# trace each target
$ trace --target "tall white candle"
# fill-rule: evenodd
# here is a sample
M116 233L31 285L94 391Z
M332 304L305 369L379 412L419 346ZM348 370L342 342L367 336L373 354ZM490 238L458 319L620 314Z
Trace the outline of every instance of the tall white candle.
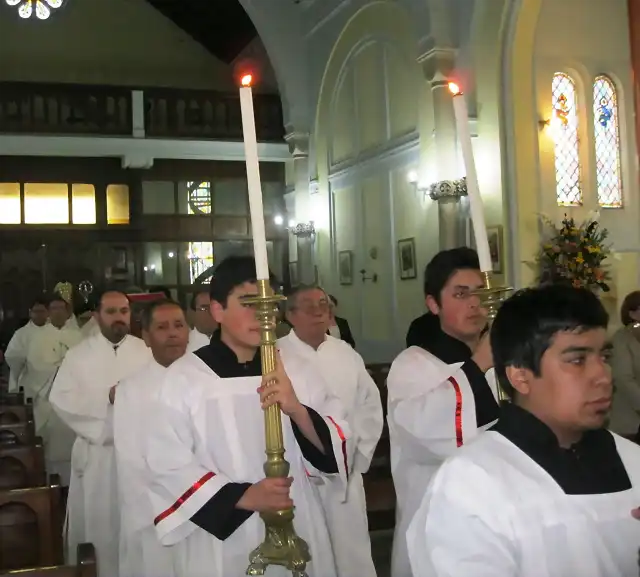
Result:
M478 253L481 271L486 272L492 271L492 264L485 220L483 202L480 193L478 179L472 145L467 105L464 96L456 84L450 83L449 88L453 95L453 105L458 137L465 165L467 189L476 248Z
M256 132L251 83L252 79L250 75L242 77L242 86L240 90L240 101L245 153L249 201L256 272L258 279L269 280L269 271L264 216Z

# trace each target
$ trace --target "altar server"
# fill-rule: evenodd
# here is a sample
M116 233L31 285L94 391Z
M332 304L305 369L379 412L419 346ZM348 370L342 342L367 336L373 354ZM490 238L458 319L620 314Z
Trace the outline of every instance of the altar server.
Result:
M504 303L492 327L491 337L498 380L513 402L504 406L497 424L442 465L409 529L408 538L411 563L416 577L533 577L601 577L638 575L638 551L640 544L640 523L631 516L640 501L640 447L604 429L612 399L612 379L608 363L607 314L599 299L590 291L557 285L523 290Z
M70 481L70 465L72 449L75 439L75 434L53 411L49 401L50 390L55 376L68 351L82 340L80 330L67 324L69 305L60 295L54 295L48 303L49 322L33 335L28 346L26 364L21 383L24 387L25 395L33 400L36 433L43 439L47 473L60 475L63 486L68 486Z
M412 346L401 353L393 363L388 376L388 420L390 436L392 473L397 497L396 524L392 555L392 577L411 577L405 536L408 525L433 475L445 459L498 418L498 406L493 371L487 375L493 364L488 335L482 336L487 323L487 316L475 291L483 286L477 254L471 249L463 247L439 252L426 267L424 285L426 305L439 321L425 334L420 346Z
M119 559L120 567L119 577L173 577L170 548L161 546L156 536L151 505L146 489L148 483L145 456L147 426L153 412L158 391L166 370L172 363L185 354L189 336L189 328L183 311L178 303L167 299L151 302L143 311L141 320L143 340L153 353L153 360L133 376L122 381L118 388L114 406L114 441L116 456L121 527Z
M192 318L194 325L190 332L189 338L188 351L193 352L209 344L212 334L216 328L216 324L212 317L210 310L210 296L208 291L202 290L193 294L191 302Z
M362 474L367 472L383 427L383 416L379 390L366 369L362 358L347 342L326 334L331 315L331 300L322 288L311 286L299 286L287 299L287 319L294 329L278 341L278 346L285 363L291 356L299 359L323 376L328 387L342 402L354 441L349 461L352 465L346 496L341 484L326 480L318 486L329 529L339 577L376 577L376 572L372 558Z
M67 507L66 532L66 546L70 563L75 563L76 550L78 543L91 542L96 547L99 577L112 577L118 574L119 511L117 502L116 473L113 445L112 407L119 381L133 374L149 362L151 355L143 341L129 334L131 313L128 299L124 293L114 290L105 292L97 302L96 318L100 327L100 334L85 339L67 354L54 381L49 399L57 414L77 435L72 454L72 472Z
M158 537L163 545L171 545L177 577L239 577L245 575L249 554L264 538L263 522L256 513L286 509L295 503L295 529L308 544L313 558L308 567L309 577L336 577L335 564L320 502L312 486L312 476L340 476L345 483L348 469L347 425L341 420L342 406L330 395L321 379L317 379L296 359L279 360L276 373L261 378L260 327L253 308L242 303L242 296L257 294L255 265L251 257L229 257L218 265L211 282L211 311L220 327L207 347L179 359L168 369L159 394L159 405L150 424L147 460L150 470L150 492ZM283 434L287 460L291 463L290 478L264 478L265 445L264 422L262 408L277 402L282 410ZM276 577L290 574L284 567L271 566L267 574Z
M48 301L42 297L34 300L29 310L29 322L24 326L15 331L11 339L4 354L6 362L10 369L9 378L9 391L17 391L22 384L20 381L26 365L26 357L29 343L35 334L47 324L48 318Z

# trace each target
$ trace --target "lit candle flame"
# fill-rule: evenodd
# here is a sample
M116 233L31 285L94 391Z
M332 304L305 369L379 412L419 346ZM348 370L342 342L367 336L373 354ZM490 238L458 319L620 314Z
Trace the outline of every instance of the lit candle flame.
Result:
M461 91L459 85L453 82L449 82L448 87L451 93L455 96L460 95Z
M241 81L241 85L244 87L250 87L252 83L252 75L250 74L246 74L242 76Z

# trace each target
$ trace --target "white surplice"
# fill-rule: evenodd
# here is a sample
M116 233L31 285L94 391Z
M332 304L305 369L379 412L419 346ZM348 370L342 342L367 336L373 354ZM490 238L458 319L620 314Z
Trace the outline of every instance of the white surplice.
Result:
M153 522L154 516L147 491L148 477L145 455L147 428L166 369L154 360L136 374L122 381L118 387L113 410L114 441L118 478L118 488L120 512L120 524L119 577L173 577L170 548L162 546L158 540Z
M5 359L10 369L8 391L17 391L22 384L21 382L22 374L26 365L28 346L33 336L46 327L48 325L39 326L35 325L31 320L26 325L20 328L15 332L10 341L5 352Z
M466 375L461 368L463 363L447 364L434 355L419 347L414 346L405 350L394 360L387 379L388 397L388 414L387 419L389 427L392 474L397 498L395 530L392 557L392 577L411 577L406 540L406 531L413 515L419 505L431 479L442 463L460 447L475 437L479 431L487 428L493 423L477 428L474 396ZM492 368L485 376L496 398L497 392L494 372Z
M197 355L187 354L167 369L148 435L147 461L150 469L150 494L154 510L157 533L162 544L171 545L177 577L240 577L245 575L249 553L264 540L264 529L262 519L255 513L222 542L189 520L228 482L257 482L264 478L265 445L264 420L257 391L261 377L219 378ZM309 577L336 577L335 563L320 501L312 486L312 476L325 476L304 458L295 438L289 417L282 415L284 444L292 478L291 496L295 504L295 530L308 544L313 558L308 567ZM300 401L322 416L329 429L341 479L346 483L349 434L340 402L330 395L321 378L314 377L299 361L291 360L284 365ZM283 567L268 567L268 577L284 577L290 575Z
M72 447L75 440L75 434L53 411L49 401L49 394L55 375L68 351L78 344L82 339L79 329L65 326L60 329L49 323L40 330L33 334L28 346L26 366L21 380L26 396L33 399L36 432L43 440L47 472L60 475L63 486L68 486L70 481L70 466Z
M488 431L457 453L440 468L408 529L408 545L414 577L634 577L639 575L640 521L631 518L631 512L640 502L640 447L614 434L617 449L633 486L630 490L606 494L567 495L548 473L515 445L498 432Z
M87 542L95 545L98 561L99 577L116 577L118 572L119 514L117 495L116 472L113 444L113 408L109 401L109 390L123 379L137 372L151 360L151 353L142 340L129 335L114 348L114 344L100 334L84 340L68 352L53 383L49 399L56 413L78 435L73 446L71 480L68 499L65 537L68 559L71 564L75 563L77 544Z
M187 348L187 352L194 352L203 347L209 345L211 338L208 336L202 333L195 328L190 330L189 336L189 340Z
M346 418L354 441L352 445L353 454L348 457L352 464L346 496L341 485L328 478L317 486L326 516L339 577L375 577L376 573L372 558L362 474L367 471L383 429L383 415L379 391L366 369L361 356L348 343L328 335L316 351L301 340L293 329L288 335L278 340L278 347L285 363L291 355L313 366L323 377L328 388L342 403L346 412Z
M95 316L92 316L85 324L80 330L83 338L88 338L100 334L100 328Z

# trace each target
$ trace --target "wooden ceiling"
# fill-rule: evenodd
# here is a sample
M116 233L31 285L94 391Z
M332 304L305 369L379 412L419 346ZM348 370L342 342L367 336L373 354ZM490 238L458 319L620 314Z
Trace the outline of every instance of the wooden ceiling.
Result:
M241 52L258 34L251 20L238 0L145 0L219 59L230 64Z

